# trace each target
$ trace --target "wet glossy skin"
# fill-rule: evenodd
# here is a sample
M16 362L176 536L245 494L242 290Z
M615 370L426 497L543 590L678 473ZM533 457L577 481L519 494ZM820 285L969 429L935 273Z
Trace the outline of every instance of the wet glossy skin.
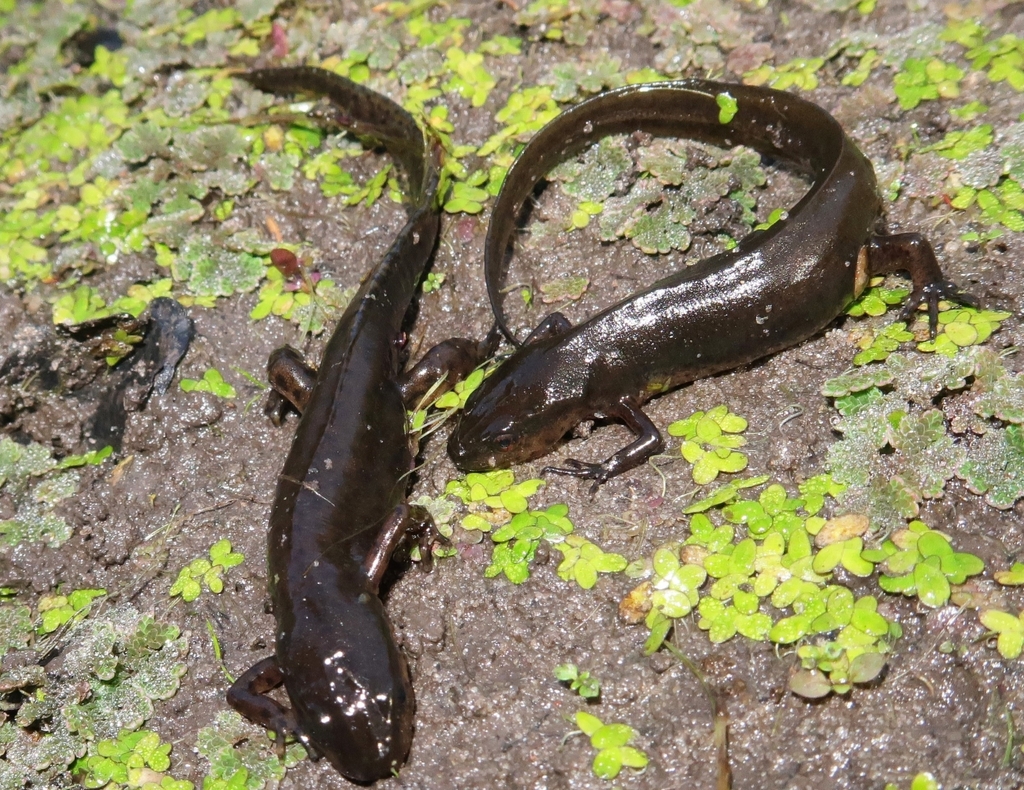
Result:
M740 143L787 162L811 176L813 186L782 222L746 237L736 248L675 273L574 327L555 313L471 397L448 445L450 457L463 471L502 468L546 455L579 421L592 418L624 421L638 439L600 464L566 460L567 467L548 470L592 479L598 484L633 467L663 447L660 433L639 408L650 397L695 379L736 367L800 342L827 326L863 287L869 274L908 269L916 284L910 306L926 301L932 309L940 296L955 295L955 288L943 281L930 246L918 235L873 236L881 206L871 165L827 111L794 95L769 89L696 80L625 87L588 100L557 117L531 141L509 173L494 208L485 249L485 271L489 294L499 326L511 340L502 307L507 255L523 203L550 169L607 135L637 131L690 138L729 147ZM720 124L716 94L726 92L738 100L738 113L728 124Z
M405 409L399 384L401 326L435 244L440 220L433 201L432 167L427 162L422 134L408 115L391 101L335 75L315 69L282 69L251 73L244 77L259 88L283 93L300 90L327 94L345 110L339 114L347 125L379 138L409 171L413 201L408 222L383 259L370 272L330 338L310 394L303 395L295 383L290 394L303 407L295 438L279 479L271 515L268 542L269 585L277 626L275 655L243 675L228 693L231 704L254 720L281 733L292 732L352 781L371 782L396 772L409 752L413 729L414 699L408 668L378 594L378 585L394 548L412 527L425 532L429 517L403 504L413 457L405 431ZM293 708L287 710L261 693L283 681Z

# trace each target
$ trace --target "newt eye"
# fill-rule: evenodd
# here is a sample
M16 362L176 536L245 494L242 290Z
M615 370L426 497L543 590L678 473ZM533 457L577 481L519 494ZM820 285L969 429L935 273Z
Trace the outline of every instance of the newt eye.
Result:
M504 451L511 447L514 441L514 436L510 433L506 433L498 436L496 440L496 444L499 449Z

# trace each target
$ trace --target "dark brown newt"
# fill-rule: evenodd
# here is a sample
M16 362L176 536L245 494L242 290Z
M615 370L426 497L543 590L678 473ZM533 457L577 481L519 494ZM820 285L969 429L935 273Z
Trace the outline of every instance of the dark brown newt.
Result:
M640 464L663 447L662 435L640 408L650 397L695 379L740 366L798 343L826 327L865 286L871 275L906 269L915 284L906 313L926 302L934 332L938 299L960 297L956 287L944 280L931 246L920 234L875 235L881 211L873 167L827 111L792 94L764 88L697 80L626 86L585 101L555 118L532 139L510 170L493 209L485 247L485 274L492 307L501 330L515 342L504 315L502 285L510 246L524 202L553 167L607 135L636 132L688 138L727 147L741 144L792 165L812 178L811 188L783 220L745 237L733 250L713 256L659 281L574 327L558 312L548 317L503 365L472 394L447 447L460 470L483 470L506 467L545 455L577 424L589 418L621 421L635 434L635 440L600 464L567 459L564 467L545 470L595 480L595 486ZM728 123L720 122L716 95L726 93L738 102L738 111Z
M302 378L284 375L286 394L302 412L295 437L277 485L268 534L268 579L277 626L275 654L246 671L228 691L228 702L247 717L275 732L281 749L285 734L294 734L315 755L324 755L341 774L354 781L368 783L395 773L407 757L413 734L414 697L408 667L377 592L394 549L408 537L418 537L425 549L434 533L427 511L404 502L414 454L405 430L406 413L400 376L402 324L435 246L440 220L435 198L437 178L421 133L410 115L392 101L330 72L307 68L265 70L239 75L259 88L276 92L301 91L328 95L338 106L343 124L380 139L408 171L413 197L408 221L381 261L370 271L332 334L310 391ZM280 381L279 363L296 360L294 353L277 351L272 359L271 381ZM289 710L264 693L283 683L292 706Z

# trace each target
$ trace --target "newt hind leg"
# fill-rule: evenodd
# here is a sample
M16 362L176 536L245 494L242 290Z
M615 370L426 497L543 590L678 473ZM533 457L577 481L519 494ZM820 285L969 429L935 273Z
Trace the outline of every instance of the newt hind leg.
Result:
M909 272L913 282L913 290L901 314L900 319L909 322L920 305L927 305L930 333L934 337L936 333L938 320L938 304L940 300L952 300L968 306L977 306L977 299L961 290L958 286L944 277L932 247L925 237L918 233L904 233L892 235L875 235L866 243L870 274L876 275L902 271Z
M284 758L286 736L292 735L303 744L314 760L319 756L312 750L308 740L303 734L293 710L287 709L265 694L283 684L284 676L274 655L258 662L236 679L227 692L227 702L239 713L254 723L275 733L275 748L279 757Z

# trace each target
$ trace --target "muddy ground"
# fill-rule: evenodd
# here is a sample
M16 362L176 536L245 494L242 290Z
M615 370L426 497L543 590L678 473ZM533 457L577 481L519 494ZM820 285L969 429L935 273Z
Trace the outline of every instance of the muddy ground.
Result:
M427 575L414 567L394 581L386 605L412 667L417 703L415 744L400 777L379 783L380 788L607 788L591 771L592 749L569 719L584 703L551 677L555 664L571 661L601 678L599 716L632 725L651 763L643 774L624 772L613 784L625 788L712 787L717 776L710 706L693 674L665 653L642 655L646 629L621 623L616 606L634 583L620 574L603 576L590 592L557 578L558 552L533 566L531 579L521 585L484 577L491 545L465 543ZM5 552L6 577L30 583L26 601L58 586L106 588L190 634L188 670L176 697L159 705L147 726L175 745L173 774L199 783L208 766L192 749L196 733L224 709L227 683L206 628L212 622L229 672L238 674L271 651L274 627L266 596L266 525L274 489L295 423L275 428L261 415L259 389L234 375L238 397L231 401L172 388L129 416L120 458L132 459L115 482L109 465L86 471L79 495L61 506L75 533L59 551L30 545ZM905 629L880 683L809 703L786 689L795 654L739 637L715 646L693 621L683 621L673 640L722 695L730 715L730 760L737 788L882 788L889 780L905 788L918 771L932 771L945 788L1017 788L1024 785L1024 758L1013 736L1024 723L1024 664L1004 660L984 640L975 613L949 606L929 611L910 600L886 595L881 610ZM647 411L659 427L720 402L749 421L749 473L767 473L794 492L798 482L823 471L826 451L835 438L821 384L847 368L854 353L848 318L797 347L755 365L693 384L653 400ZM632 560L687 532L679 510L698 495L683 461L633 470L589 495L589 484L551 475L534 504L568 503L578 533ZM352 285L389 245L402 221L401 209L387 201L343 211L301 179L288 195L260 187L235 208L240 221L262 229L266 215L275 217L285 238L312 243L339 284ZM985 246L964 244L965 215L904 193L888 210L893 228L924 230L937 248L946 273L990 306L1015 313L992 342L999 349L1021 344L1023 239L1012 232ZM824 51L831 40L868 29L886 38L944 16L941 3L882 3L868 16L787 2L732 10L739 30L777 51L777 62ZM449 275L442 290L423 299L413 339L414 349L451 335L482 336L491 320L480 273L489 206L479 217L446 215L434 268ZM916 135L934 142L948 126L947 105L931 102L905 113L891 102L890 73L884 70L855 92L827 74L808 96L834 113L883 173L890 173L902 145ZM294 326L274 319L253 323L247 317L256 300L253 294L221 300L215 309L190 308L197 333L178 374L195 376L210 367L260 373L270 352L283 343L305 345ZM592 310L632 283L653 280L652 263L627 244L603 245L590 231L529 243L514 276L528 280L584 271L594 282L575 317ZM1024 506L997 512L954 479L921 518L997 569L1024 555ZM68 398L40 391L3 431L71 453L89 449L82 432L104 390L98 383ZM457 106L452 123L486 130L516 80L528 86L575 52L560 42L536 42L498 71L499 85L483 109ZM225 536L247 560L229 571L225 593L171 604L166 591L178 570ZM53 336L49 308L33 294L0 294L0 360L16 348L41 347ZM622 58L624 69L650 66L657 51L640 26L641 15L621 11L597 24L588 45ZM515 470L518 477L533 476L557 458L602 459L626 442L626 430L612 425L566 443L552 458ZM519 34L511 3L458 2L431 11L474 18L473 38ZM438 496L457 472L443 453L444 431L430 440L412 495ZM1024 109L1020 95L977 76L964 92L992 106L986 122L1011 124ZM156 275L156 265L143 253L93 277L91 283L113 294ZM289 771L281 787L347 787L329 764L304 762ZM994 30L1024 34L1020 5L975 4ZM371 13L358 4L323 10L329 18L355 21ZM666 272L681 262L670 255L653 265ZM148 537L167 524L174 525L161 541ZM872 584L843 578L861 593ZM315 359L324 339L308 345Z

